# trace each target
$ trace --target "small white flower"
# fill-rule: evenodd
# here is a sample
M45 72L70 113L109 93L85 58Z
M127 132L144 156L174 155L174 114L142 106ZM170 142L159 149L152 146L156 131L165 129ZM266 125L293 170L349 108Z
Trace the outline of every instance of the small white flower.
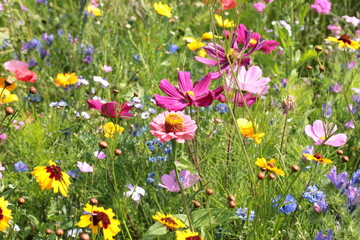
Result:
M134 200L136 204L139 204L142 196L145 196L145 190L142 188L138 186L133 187L133 185L131 184L127 184L129 185L124 186L130 189L130 191L124 192L124 194L126 197L130 197Z
M104 88L110 85L108 81L107 80L102 78L103 77L98 76L94 76L93 79L95 82L100 82L102 84L102 88Z
M141 113L141 118L144 119L148 119L150 115L151 114L147 111L145 111Z

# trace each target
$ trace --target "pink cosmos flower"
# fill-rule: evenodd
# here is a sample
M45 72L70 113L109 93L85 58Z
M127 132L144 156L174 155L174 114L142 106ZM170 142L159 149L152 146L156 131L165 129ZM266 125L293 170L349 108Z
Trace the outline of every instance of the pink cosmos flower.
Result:
M112 67L107 65L103 65L105 66L103 67L105 72L109 72L113 71Z
M180 188L176 178L176 174L174 170L171 170L169 174L164 174L161 178L162 185L161 186L166 188L167 191L172 192L180 192ZM182 185L183 189L185 189L192 186L199 181L198 177L197 177L189 171L187 170L182 170L179 174L180 181Z
M182 112L178 111L179 112L170 112L166 111L161 113L154 118L150 124L150 131L159 141L163 143L172 139L176 139L175 140L180 143L184 143L186 139L187 140L192 140L194 137L194 133L197 128L194 120L192 120L190 116L186 115Z
M171 85L169 81L166 79L161 80L159 86L169 97L160 95L154 94L155 101L158 106L165 108L170 111L182 111L188 106L194 105L196 107L201 106L205 107L211 105L213 101L220 92L216 92L208 89L212 78L212 73L208 73L201 81L196 81L193 86L190 76L190 72L186 72L178 71L178 87Z
M354 129L355 127L353 120L349 120L351 121L346 122L344 126L346 129L350 129L350 128Z
M145 190L142 188L138 186L133 187L133 185L131 184L129 184L126 186L125 187L129 188L130 191L125 192L124 195L127 197L131 197L135 202L138 206L140 204L140 200L142 196L145 196Z
M36 73L30 70L26 69L15 69L16 79L20 81L24 81L28 82L33 83L36 81L37 81L37 77Z
M219 0L219 4L221 4L221 9L219 9L215 12L218 13L225 10L229 10L235 8L236 8L237 4L235 0Z
M249 92L254 94L263 95L267 93L269 88L270 87L265 85L270 82L270 78L269 77L263 78L261 78L262 74L262 71L260 67L256 66L252 66L248 68L248 70L243 66L241 66L235 79L231 76L226 77L226 84L231 88L237 89L243 91Z
M89 165L89 164L85 162L81 162L77 161L77 166L81 172L93 172L93 167Z
M305 133L315 141L314 145L319 145L323 143L330 146L339 147L345 144L347 139L346 135L342 133L340 134L334 134L337 129L337 126L332 123L326 124L325 124L320 120L316 120L313 124L313 126L309 125L305 126Z
M89 109L95 109L98 111L100 111L103 116L105 116L113 118L122 118L127 119L132 117L132 114L128 112L131 108L131 106L129 106L128 102L125 102L121 105L115 101L107 103L102 103L98 100L87 100L87 102Z
M102 160L103 159L107 156L104 152L100 151L95 151L94 154L94 156L98 159Z
M258 12L262 12L266 7L266 5L265 4L261 2L256 2L258 3L253 4L253 6Z
M28 69L29 66L28 63L17 60L12 60L5 62L3 65L5 69L13 73L15 73L16 70L24 70Z
M315 0L314 4L311 5L311 9L313 9L320 14L322 14L329 15L331 10L331 2L327 0Z
M343 18L347 21L345 22L352 23L354 27L357 27L360 22L360 19L357 18L353 16L354 17L351 17L346 15L341 17Z
M5 167L3 167L1 161L0 163L0 179L3 177L1 171L5 171Z

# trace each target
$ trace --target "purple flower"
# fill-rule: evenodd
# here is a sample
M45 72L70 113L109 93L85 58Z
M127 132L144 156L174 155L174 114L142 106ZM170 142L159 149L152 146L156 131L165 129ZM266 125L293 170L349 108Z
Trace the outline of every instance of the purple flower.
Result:
M89 164L85 162L81 162L77 161L77 166L81 172L93 172L93 167L89 165Z
M314 154L314 147L312 146L306 146L306 148L307 149L303 150L302 154L302 158L305 160L309 160L303 155L306 154L310 154L310 155Z
M106 154L104 152L100 151L96 151L95 150L94 155L97 159L101 159L100 160L105 158L106 156Z
M332 146L337 147L341 146L345 144L347 139L346 135L342 133L340 134L333 134L337 131L337 126L332 123L326 124L321 121L321 120L318 120L314 121L313 126L309 125L305 126L305 133L315 141L314 145L320 145L324 142L325 145L329 145Z
M45 41L48 46L52 45L52 44L54 40L54 36L53 34L43 33L42 35L42 39Z
M325 103L327 102L323 103L322 107L323 111L324 117L329 118L332 114L332 108L331 103Z
M78 170L70 170L66 173L74 180L75 180L80 176L76 173L78 173Z
M258 3L253 4L253 6L258 12L262 12L266 7L266 5L265 4L261 2L256 2Z
M357 204L359 201L360 203L360 189L355 187L349 186L348 187L344 192L348 200L349 205L351 206Z
M248 208L246 207L244 208L238 208L236 211L236 215L240 217L241 219L245 221L248 220L248 214L249 216L249 221L253 221L253 220L255 216L255 211L251 210L249 215L248 210Z
M325 177L329 179L334 185L337 189L339 189L346 185L347 179L348 178L348 174L347 172L343 172L337 175L337 170L335 165L327 176L326 174Z
M172 192L180 192L180 188L177 181L176 177L175 170L171 170L169 174L164 174L161 178L162 185L161 186L166 188L167 191ZM180 181L182 185L183 189L185 189L192 186L199 181L198 177L193 174L191 174L191 172L187 170L182 170L179 174Z
M325 200L325 197L324 197L319 201L314 203L314 207L315 211L319 213L321 212L326 213L328 209L328 205Z
M331 2L327 0L315 0L314 4L311 5L311 9L313 9L320 14L322 14L329 15L331 10Z
M337 93L341 92L343 88L343 86L337 83L336 82L333 86L333 83L330 87L330 91Z
M323 231L319 232L315 237L314 240L333 240L333 234L331 230L328 230L328 235L324 235Z
M14 166L14 171L19 172L24 172L29 171L28 166L24 163L21 161L19 161L15 163Z
M353 173L351 179L350 178L350 182L349 184L353 186L356 184L359 184L360 182L360 168L355 172Z
M145 190L142 188L138 186L133 187L133 185L131 184L127 184L129 185L124 186L130 189L131 190L126 192L123 194L127 197L131 197L134 200L136 204L140 204L140 200L142 196L145 196Z
M310 203L318 202L325 197L325 196L324 192L318 190L318 189L314 184L313 186L309 186L303 194L303 198L308 199Z
M354 129L355 127L353 120L349 120L351 121L346 122L344 126L346 129L350 129L350 128Z
M26 11L28 11L28 8L27 8L23 5L20 4L20 6L21 10Z
M290 194L287 194L283 202L282 203L278 202L282 199L282 196L280 195L272 200L273 206L274 208L278 208L280 204L281 207L278 209L278 213L281 212L285 212L283 213L288 214L295 211L297 207L296 199Z

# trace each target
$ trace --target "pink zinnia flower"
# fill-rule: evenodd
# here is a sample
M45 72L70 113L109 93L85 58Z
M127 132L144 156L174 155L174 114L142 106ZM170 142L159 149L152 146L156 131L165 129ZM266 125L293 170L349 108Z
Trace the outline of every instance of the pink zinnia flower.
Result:
M244 66L241 66L235 79L231 76L226 77L226 82L229 87L248 92L260 95L264 95L268 92L269 86L265 85L270 82L270 78L269 77L263 78L261 78L262 74L262 71L260 67L256 66L252 66L247 69L249 70L246 70Z
M77 166L81 172L93 172L93 167L88 164L89 163L83 162L79 162L78 160L77 165Z
M311 5L311 9L312 9L316 10L319 14L323 14L328 15L330 14L331 6L331 2L327 0L315 0L314 4Z
M5 69L13 73L15 73L16 70L24 70L28 69L29 66L28 63L17 60L12 60L5 62L3 65Z
M258 3L253 4L253 6L258 12L262 12L266 7L266 5L265 4L261 2L256 2Z
M121 105L115 101L107 103L102 103L98 100L87 100L87 103L89 107L89 109L96 109L96 110L101 112L102 115L113 118L122 118L126 119L132 117L132 114L128 112L131 108L127 102L125 102Z
M339 147L345 144L347 139L346 135L342 133L340 134L334 134L337 129L337 126L332 123L326 124L325 124L320 120L316 120L313 124L313 126L309 125L308 124L305 128L305 133L315 141L314 145L319 145L323 143L330 146Z
M182 111L188 106L194 105L196 107L201 106L205 107L211 105L213 101L220 92L215 92L208 89L212 78L212 73L208 73L201 81L196 81L193 85L190 77L190 73L186 72L178 71L178 87L171 85L169 81L166 79L161 80L159 86L169 97L160 95L154 94L155 101L158 106L165 108L170 111Z
M176 139L175 140L180 143L184 143L186 139L187 140L192 140L194 137L194 133L197 128L194 120L192 120L190 116L186 115L182 112L178 111L179 112L170 112L166 111L156 116L150 124L150 131L159 141L163 143L172 139Z
M162 185L160 185L164 187L170 192L180 192L180 188L176 178L176 174L174 170L170 170L170 174L164 174L161 178ZM185 189L192 186L199 181L198 177L197 177L189 171L187 170L182 170L179 174L180 181L182 185L182 188Z

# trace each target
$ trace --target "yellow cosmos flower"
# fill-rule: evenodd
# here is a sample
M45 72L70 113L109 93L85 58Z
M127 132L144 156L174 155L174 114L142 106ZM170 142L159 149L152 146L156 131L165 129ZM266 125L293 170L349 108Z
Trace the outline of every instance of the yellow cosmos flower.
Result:
M0 88L0 104L12 102L14 101L18 101L18 99L17 95L13 94L8 90L3 88Z
M162 4L162 2L157 2L159 3L154 3L154 8L159 15L165 16L169 18L173 17L172 16L172 12L171 14L172 8L167 4Z
M104 137L109 138L113 138L115 135L115 133L122 133L124 130L124 128L117 124L115 124L112 122L109 122L101 126L101 127L104 131Z
M252 122L247 120L248 119L240 118L238 119L237 120L237 125L239 126L239 130L242 135L248 138L253 138L256 143L256 144L260 144L262 139L265 135L265 133L256 133L255 135L255 131L254 126ZM258 126L256 125L255 125L256 127Z
M6 228L10 227L9 226L8 222L9 224L10 219L12 219L11 212L12 211L7 208L8 201L6 201L5 202L4 197L0 197L0 231L5 232Z
M214 15L216 21L219 26L225 28L230 28L235 26L235 24L233 20L231 20L227 19L223 20L222 16L218 15Z
M86 7L86 11L94 15L95 16L101 16L102 14L100 9L93 6L94 5L89 5Z
M351 40L351 39L348 35L344 34L339 37L340 38L329 37L325 39L325 41L329 41L337 43L339 43L339 45L338 46L344 49L346 47L347 47L354 50L358 49L360 47L360 43L359 43L356 41Z
M152 216L152 218L161 223L165 226L170 230L174 230L179 228L183 228L187 226L182 222L182 221L170 214L165 215L165 214L158 212L157 213L157 214Z
M192 232L188 229L185 231L176 231L176 240L201 240L204 238L201 238L197 232Z
M48 161L49 166L43 166L35 167L31 174L35 176L36 180L40 186L42 190L47 189L45 190L49 190L52 188L54 189L53 192L56 193L60 190L60 191L63 196L67 196L68 188L68 187L71 183L69 179L70 179L70 176L66 173L61 171L61 168L54 163L54 162L50 160L49 163Z
M77 82L78 82L78 78L75 73L68 73L62 74L64 73L59 73L56 78L55 80L55 84L58 86L62 86L65 87L69 85L74 84Z
M11 91L15 89L16 89L16 84L14 81L11 85L6 87L7 90ZM6 78L1 78L0 76L0 88L5 88L5 82Z
M111 208L105 210L103 207L98 207L94 205L87 204L83 209L87 214L80 216L80 220L77 224L77 226L82 228L87 227L91 229L93 234L97 234L99 227L103 229L103 235L105 240L113 240L113 237L117 235L121 231L119 227L121 221L114 219L115 215Z
M304 154L305 157L310 161L316 161L323 164L329 163L333 163L333 161L329 159L324 158L322 154L318 153L316 153L312 155L310 154Z
M279 175L284 176L285 174L282 169L280 169L274 166L276 162L275 159L271 159L270 161L266 161L266 159L264 158L257 158L256 162L254 163L258 166L263 170L265 170L273 172Z

